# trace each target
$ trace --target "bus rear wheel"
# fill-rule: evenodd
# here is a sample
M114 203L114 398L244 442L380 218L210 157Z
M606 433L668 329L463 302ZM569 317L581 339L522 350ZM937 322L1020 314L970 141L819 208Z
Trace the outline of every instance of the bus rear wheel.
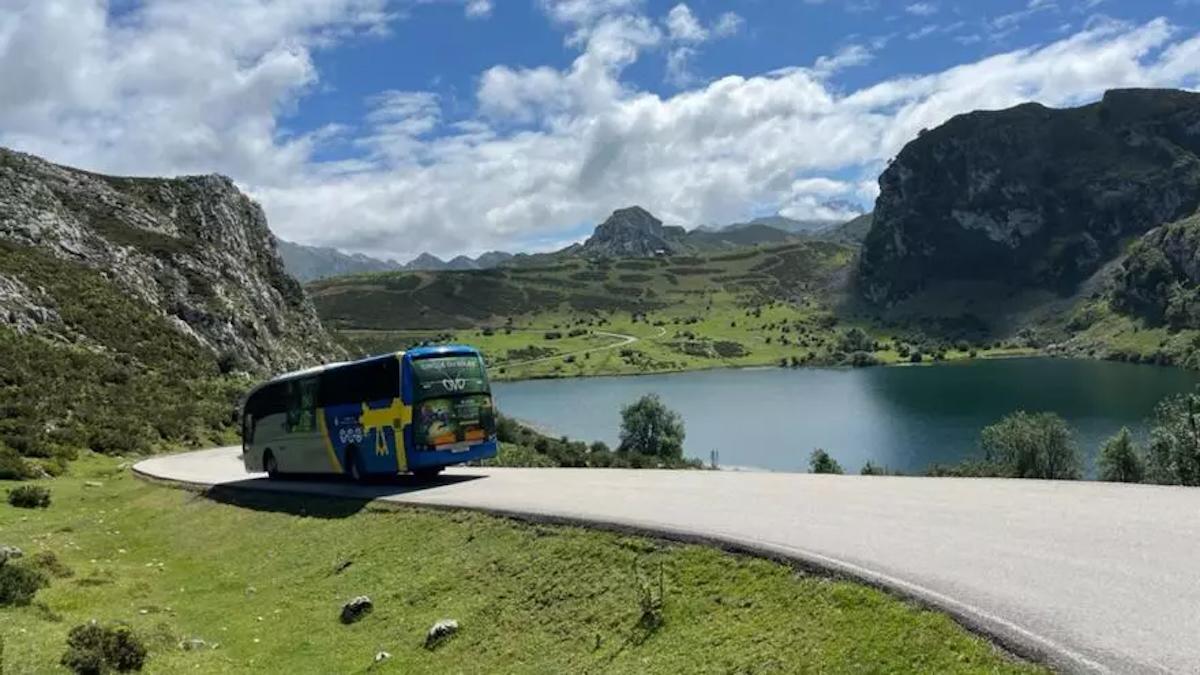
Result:
M268 450L264 457L264 467L269 479L279 479L281 476L276 459L272 452Z

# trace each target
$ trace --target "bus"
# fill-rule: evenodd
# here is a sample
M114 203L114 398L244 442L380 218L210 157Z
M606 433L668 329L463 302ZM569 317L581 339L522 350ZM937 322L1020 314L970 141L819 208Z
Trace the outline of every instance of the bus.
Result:
M291 474L341 474L359 482L375 477L409 473L424 477L435 476L447 466L495 457L498 449L495 411L483 358L476 348L458 345L419 348L284 374L254 388L246 397L242 411L243 463L248 472L266 472L271 479Z

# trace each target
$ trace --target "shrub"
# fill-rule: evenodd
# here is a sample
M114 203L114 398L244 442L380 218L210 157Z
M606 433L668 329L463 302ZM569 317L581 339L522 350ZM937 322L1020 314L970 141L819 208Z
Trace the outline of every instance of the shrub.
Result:
M985 455L985 461L1000 467L1003 476L1015 478L1065 479L1080 479L1082 460L1079 450L1074 442L1072 430L1061 417L1053 413L1030 414L1023 411L1018 411L1005 417L999 422L983 429L980 443Z
M7 500L10 505L21 508L47 508L50 504L51 498L49 489L41 486L31 485L23 485L10 490L8 494Z
M147 654L147 650L139 637L128 626L105 627L94 621L73 627L68 635L67 649L59 663L79 674L104 673L108 668L120 672L137 671L142 669Z
M0 479L5 480L25 480L33 477L33 469L31 465L13 449L4 444L0 444Z
M68 578L74 575L74 571L60 560L54 552L43 550L33 555L31 559L31 564L37 569L53 577L60 578Z
M638 453L668 459L682 459L682 445L685 435L684 426L679 415L665 406L657 395L651 394L642 397L633 403L622 408L619 452Z
M870 461L867 461L860 470L860 475L869 476L881 476L889 474L886 467L879 466Z
M1106 441L1101 448L1098 460L1098 478L1103 481L1139 483L1145 478L1145 463L1137 446L1128 428L1122 428L1119 433Z
M1170 397L1162 401L1156 408L1147 455L1147 480L1156 483L1195 486L1200 485L1200 431L1200 394L1191 393Z
M23 564L10 563L0 566L0 606L22 606L30 604L38 590L47 586L49 582L47 576L39 570Z
M843 474L844 472L839 463L835 460L823 449L814 449L811 454L809 460L809 469L811 473L820 474Z
M840 351L851 353L854 352L868 352L873 351L874 344L872 339L861 328L853 327L844 332L839 338L838 346Z

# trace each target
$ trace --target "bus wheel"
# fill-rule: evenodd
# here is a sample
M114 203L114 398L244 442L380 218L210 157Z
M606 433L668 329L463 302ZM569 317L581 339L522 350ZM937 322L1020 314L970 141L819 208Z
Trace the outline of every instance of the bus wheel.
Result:
M281 473L278 468L277 462L272 452L269 449L264 456L264 468L270 479L280 479Z
M445 467L438 466L440 467L428 467L417 469L413 471L415 477L421 480L429 480L435 478L443 471Z

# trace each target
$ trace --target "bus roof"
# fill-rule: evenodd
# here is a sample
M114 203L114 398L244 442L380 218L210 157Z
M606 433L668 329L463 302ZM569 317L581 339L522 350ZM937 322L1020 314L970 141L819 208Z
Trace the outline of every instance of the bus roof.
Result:
M456 355L479 354L478 350L471 346L459 344L418 347L403 351L375 355L351 361L341 361L302 369L278 375L253 387L245 396L246 401L259 390L269 385L300 378L352 365L367 363L388 358L401 358L407 355L413 358L424 358L432 356L444 355L451 356Z

